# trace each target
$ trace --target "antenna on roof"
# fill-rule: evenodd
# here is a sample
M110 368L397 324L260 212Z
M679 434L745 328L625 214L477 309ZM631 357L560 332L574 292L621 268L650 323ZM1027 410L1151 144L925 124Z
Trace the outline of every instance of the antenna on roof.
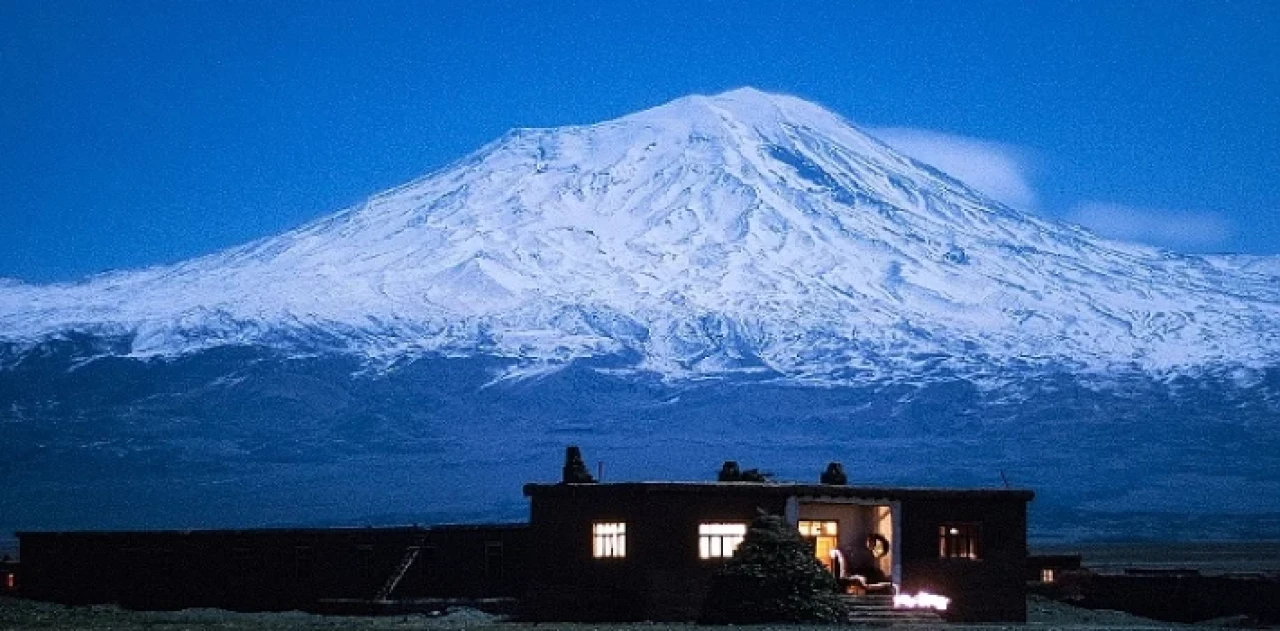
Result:
M999 473L1005 489L1009 489L1010 485L1004 471L1000 469Z

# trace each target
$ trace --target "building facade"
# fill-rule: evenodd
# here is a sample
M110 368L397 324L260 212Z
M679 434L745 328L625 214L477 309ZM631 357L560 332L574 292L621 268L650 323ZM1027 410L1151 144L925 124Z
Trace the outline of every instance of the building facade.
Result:
M713 575L745 537L750 522L761 513L783 515L813 545L813 553L849 593L878 592L947 599L945 618L964 621L1020 622L1026 619L1026 507L1034 494L1026 490L897 488L847 485L841 475L822 477L829 483L811 484L760 481L595 483L573 448L569 451L562 482L525 485L531 514L528 524L372 528L221 530L149 532L20 532L22 596L67 603L116 603L139 609L214 607L245 611L297 609L332 612L334 603L368 604L435 599L519 598L521 615L535 621L641 620L696 621Z
M523 592L527 529L523 524L378 528L282 529L127 532L18 532L23 560L21 596L71 604L116 603L135 609L167 609L213 607L243 611L293 610L327 611L342 602L459 598L515 598Z
M890 583L899 594L931 593L949 599L946 618L966 621L1021 622L1026 620L1026 505L1034 497L1030 491L893 488L760 482L628 482L624 483L530 484L523 489L531 501L530 540L537 543L528 556L530 582L525 594L525 614L533 620L696 620L714 571L729 557L754 517L761 512L785 515L814 545L815 556L837 576L861 578L863 584Z

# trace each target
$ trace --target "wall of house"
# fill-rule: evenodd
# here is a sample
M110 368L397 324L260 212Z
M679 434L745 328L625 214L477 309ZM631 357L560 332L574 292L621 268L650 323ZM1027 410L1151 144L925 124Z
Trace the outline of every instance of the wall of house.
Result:
M802 493L812 489L765 485L704 485L681 490L674 485L545 485L530 492L532 504L531 537L537 543L530 559L530 588L523 603L525 614L533 620L695 620L698 616L712 573L724 561L698 559L697 532L699 522L749 521L761 510L781 515L786 510L788 491ZM908 492L895 496L877 496L886 503L898 502L901 528L898 550L905 592L931 591L953 599L948 617L965 621L1025 621L1026 502L1031 494ZM979 524L981 551L979 559L944 559L939 556L938 527L950 523ZM591 557L591 524L595 521L619 521L627 523L627 557L620 559L596 559ZM821 496L800 495L800 516L807 518L844 517L849 509L837 504L821 505L824 500L841 495L839 489L817 489ZM868 513L849 519L867 531L876 510L867 506Z
M20 533L23 562L23 595L34 598L69 603L117 603L137 609L170 609L188 607L218 607L242 611L306 609L325 599L372 599L400 563L410 545L423 548L392 596L398 598L519 596L523 589L527 529L522 525L431 528L221 531L115 533Z
M530 535L539 544L532 550L529 592L524 602L524 615L533 620L554 621L631 620L684 621L697 619L711 576L724 559L699 559L698 524L705 522L749 522L761 511L782 514L786 498L731 491L711 494L666 490L575 485L532 496ZM591 524L597 521L619 521L627 523L627 550L625 559L598 559L592 557Z
M1024 578L1026 559L1026 501L1006 501L965 498L949 499L943 498L905 499L901 505L901 540L902 591L908 593L927 591L953 599L946 618L959 621L1010 622L1026 622L1026 588ZM980 534L978 559L941 558L939 542L939 526L955 523L977 524Z
M800 504L834 498L874 497L896 506L901 529L897 549L905 591L929 590L953 598L951 616L962 621L1025 621L1026 503L1031 494L923 492L855 489L848 487L736 483L698 485L626 483L618 484L530 485L531 523L513 525L394 528L116 533L20 533L24 596L69 603L117 603L136 608L219 607L240 610L309 609L328 599L372 599L412 545L423 545L423 552L392 598L466 597L520 597L524 615L536 621L641 620L684 621L697 619L712 575L724 559L699 559L698 525L705 522L749 522L759 513L785 514L791 496L800 496ZM980 559L941 559L938 552L938 526L954 521L981 525ZM627 550L625 558L592 558L592 522L626 522ZM853 520L869 528L865 514Z

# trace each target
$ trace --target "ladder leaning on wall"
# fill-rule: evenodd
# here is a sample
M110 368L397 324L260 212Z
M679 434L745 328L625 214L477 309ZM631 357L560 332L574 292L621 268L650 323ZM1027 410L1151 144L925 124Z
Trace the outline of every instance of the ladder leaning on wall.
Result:
M374 601L385 601L389 598L415 561L420 556L424 541L419 538L414 544L406 548L405 553L396 567L374 597Z

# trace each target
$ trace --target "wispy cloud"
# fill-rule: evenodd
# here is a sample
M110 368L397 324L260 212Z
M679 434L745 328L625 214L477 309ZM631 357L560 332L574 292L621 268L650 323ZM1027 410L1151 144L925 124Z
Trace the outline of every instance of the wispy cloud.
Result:
M1227 216L1212 212L1154 208L1093 201L1081 201L1065 209L1040 209L1040 197L1034 184L1035 151L1020 146L919 128L901 127L883 127L866 130L898 151L947 173L985 194L1014 208L1045 213L1083 226L1102 236L1118 240L1137 242L1188 252L1206 252L1223 250L1236 235L1237 227Z
M1223 247L1235 235L1235 226L1229 219L1216 213L1134 207L1116 204L1096 202L1085 202L1074 207L1064 218L1070 221L1082 225L1103 236L1126 241L1137 241L1184 251L1208 251Z
M1038 196L1032 183L1032 167L1031 152L1018 146L924 129L903 127L868 128L871 134L895 149L915 159L930 165L964 182L975 189L1011 207L1026 210L1036 210L1038 203Z

